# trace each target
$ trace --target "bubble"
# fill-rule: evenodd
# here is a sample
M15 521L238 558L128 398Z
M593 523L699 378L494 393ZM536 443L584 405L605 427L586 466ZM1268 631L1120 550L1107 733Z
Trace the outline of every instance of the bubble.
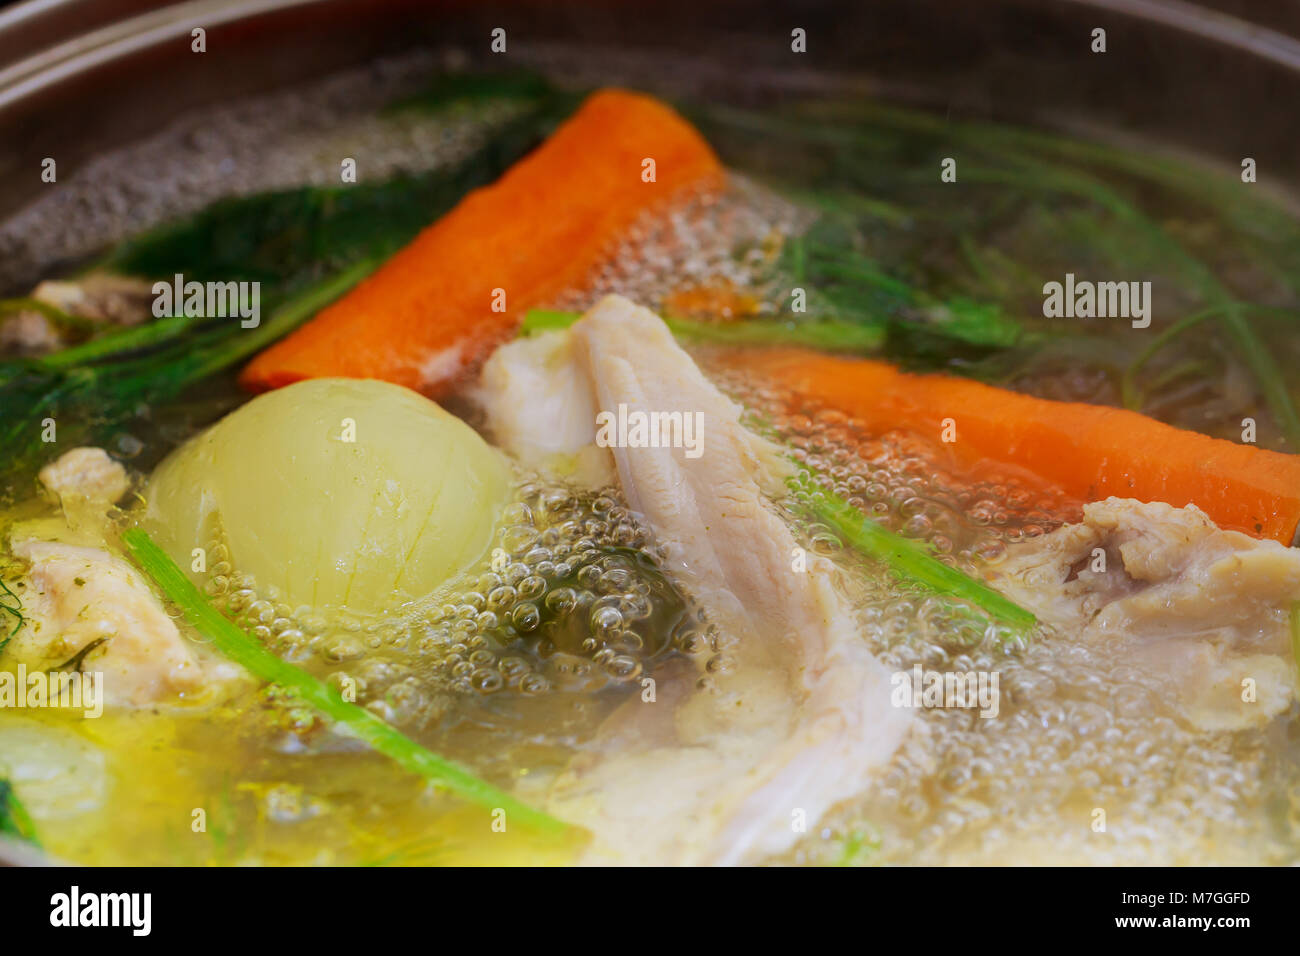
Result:
M538 531L530 525L513 525L505 528L501 534L502 547L512 556L518 556L531 549L538 539Z
M503 510L501 520L504 525L519 525L532 526L534 522L532 510L523 500L517 500L509 505ZM519 491L519 498L531 497L529 486L524 486Z
M870 825L886 831L875 863L998 865L1013 860L1139 865L1217 862L1246 864L1299 862L1294 845L1300 837L1300 786L1295 801L1281 800L1294 769L1259 732L1207 735L1183 727L1168 710L1169 693L1156 676L1116 666L1113 649L1054 632L1025 635L926 594L913 601L906 583L880 573L880 566L844 549L828 557L846 566L863 592L856 602L859 633L891 672L920 667L945 673L998 672L1000 692L996 719L958 708L921 709L913 715L928 726L929 759L912 761L902 749L859 798L834 812L825 824L839 834ZM810 404L799 405L738 375L716 379L794 450L794 457L826 472L817 481L796 483L788 511L801 542L810 548L821 530L800 512L828 488L889 530L912 537L953 566L978 576L1019 541L1042 536L1078 514L1056 489L1036 489L1009 479L983 480L955 472L923 443L902 435L868 436ZM1106 805L1113 829L1130 820L1119 839L1097 841L1087 825L1092 806ZM675 630L672 643L684 654L710 655L700 635L685 627ZM816 834L800 842L788 858L827 863ZM1271 798L1288 808L1285 837L1263 808Z
M591 625L596 634L605 637L617 632L624 624L623 615L614 607L604 606L594 608L591 615Z
M546 579L538 575L532 575L525 578L519 583L518 590L519 599L527 601L533 601L545 594L547 587Z
M251 589L242 586L240 589L231 593L227 603L228 609L233 613L237 613L241 612L250 606L256 599L255 592Z
M517 589L509 585L502 585L495 588L487 595L486 605L494 611L501 612L507 611L513 607L518 597Z
M519 687L522 693L531 696L540 696L548 692L551 688L550 682L543 676L538 674L530 674L521 679Z
M606 672L617 681L627 681L636 679L642 672L643 666L637 658L624 654L614 654L603 665Z
M568 613L576 607L577 601L575 593L572 588L562 587L551 591L546 597L545 602L546 608L556 614L563 615Z
M616 594L626 591L632 582L632 573L622 568L612 568L603 573L598 580L597 589L606 594Z
M323 647L320 654L327 662L336 663L359 660L365 656L366 650L362 642L349 638L342 638Z
M531 632L537 628L541 620L540 613L536 605L529 603L524 603L517 606L511 613L511 623L522 632Z
M730 655L724 654L717 654L707 660L706 669L710 674L723 674L734 670L735 664L735 660Z

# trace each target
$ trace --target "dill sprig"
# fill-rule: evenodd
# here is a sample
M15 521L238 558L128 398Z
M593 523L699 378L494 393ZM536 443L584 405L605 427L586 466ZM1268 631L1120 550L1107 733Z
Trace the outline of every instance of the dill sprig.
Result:
M872 827L861 827L853 829L844 839L840 851L833 865L844 867L869 865L871 858L881 849L883 842L881 835Z
M761 111L709 106L689 110L726 161L822 213L815 230L837 230L820 275L807 275L808 252L793 242L791 259L780 264L790 277L829 290L823 301L841 318L890 323L884 354L903 364L922 363L981 378L1004 381L1063 354L1053 343L1122 338L1096 328L1074 328L1041 317L1042 283L1065 272L1151 277L1178 310L1167 322L1208 309L1222 344L1209 337L1195 348L1206 369L1228 377L1236 366L1249 375L1287 445L1300 450L1300 423L1293 387L1286 377L1294 353L1290 331L1268 337L1257 317L1268 312L1293 325L1300 308L1266 309L1248 297L1277 295L1257 288L1259 277L1300 295L1300 224L1261 190L1175 159L1076 140L1049 132L976 122L867 102L812 100ZM1153 373L1143 392L1132 381L1157 353L1176 341L1192 346L1180 333L1162 339L1129 364L1151 337L1134 335L1103 364L1116 382L1124 376L1127 400L1140 403L1193 368L1181 355ZM943 307L965 298L1003 321L986 326L973 322L982 356L958 335L931 336L925 300ZM942 157L958 158L957 183L937 182ZM1180 227L1193 207L1206 212L1197 233ZM1099 357L1103 347L1086 344L1087 352Z
M25 623L22 600L9 586L7 582L0 578L0 604L0 611L14 620L12 628L6 634L0 634L0 652L2 652Z
M260 281L261 302L269 317L253 330L241 328L238 322L212 317L164 317L131 328L99 328L92 337L45 357L0 361L0 455L9 467L8 482L33 472L43 458L42 422L55 418L61 440L89 440L142 414L150 404L173 399L194 385L235 366L311 317L475 188L490 183L542 140L573 106L573 96L516 84L517 98L530 100L517 116L500 124L471 156L449 167L375 182L335 187L303 187L218 201L194 215L126 240L96 265L111 272L157 280L180 274L193 281ZM1 304L10 309L36 307L50 315L50 307L17 300ZM453 84L452 91L466 97L466 90Z
M143 404L173 398L192 385L238 363L297 326L352 287L374 268L374 262L360 262L303 290L286 301L255 329L245 331L235 322L216 328L192 318L177 321L167 320L84 343L44 358L0 364L0 403L11 411L0 424L0 447L5 448L11 469L30 469L38 463L45 446L41 440L42 420L55 417L64 437L72 427L75 436L120 423L136 415Z

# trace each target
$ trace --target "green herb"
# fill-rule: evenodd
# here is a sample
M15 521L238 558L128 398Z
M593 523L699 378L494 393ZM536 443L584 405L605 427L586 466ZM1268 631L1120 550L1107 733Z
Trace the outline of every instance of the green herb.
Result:
M44 418L58 416L61 431L79 425L82 435L130 419L146 403L173 398L188 387L239 363L306 320L352 287L374 268L374 263L362 262L303 290L280 305L258 328L247 331L234 322L184 335L196 325L195 319L123 332L117 338L92 341L46 358L0 364L0 402L14 411L0 423L0 446L7 450L11 467L31 469L38 464L47 447L40 438ZM140 351L144 330L166 335L161 345Z
M1041 316L1043 282L1065 274L1141 276L1189 315L1212 309L1215 328L1195 343L1176 334L1159 340L1129 371L1133 350L1146 347L1150 337L1125 333L1121 349L1086 346L1086 354L1122 385L1127 403L1136 407L1183 377L1156 370L1144 391L1136 388L1135 374L1171 342L1227 380L1243 370L1252 378L1285 443L1300 449L1300 423L1292 384L1283 373L1296 364L1294 296L1300 292L1300 225L1292 214L1230 176L1145 152L1132 152L1029 129L970 122L858 100L812 100L759 111L714 107L691 107L691 115L726 162L822 212L804 242L792 241L778 264L777 280L806 287L810 312L852 321L885 322L889 331L882 353L902 365L940 368L993 381L1012 379L1030 370L1049 375L1065 353L1056 343L1122 338L1105 327L1071 324ZM1291 291L1292 305L1268 311L1242 297L1259 294L1262 281ZM938 184L939 160L958 157L957 183ZM1253 315L1267 311L1286 321L1271 337ZM1188 355L1180 355L1170 366L1186 370ZM1193 206L1205 211L1201 220L1186 217ZM944 306L960 321L943 323Z
M885 330L878 326L845 322L833 319L796 323L777 321L738 321L722 323L712 323L666 318L665 322L676 337L704 343L741 346L790 345L843 353L872 354L878 352L885 342Z
M1018 628L1031 628L1037 623L1034 615L987 586L937 559L917 543L886 530L834 494L816 485L814 476L805 468L791 480L791 487L800 499L813 502L810 506L816 517L836 530L854 549L868 557L883 562L895 572L932 590L955 597L982 609L995 618ZM530 310L525 316L520 331L525 335L569 327L581 317L576 313L547 310ZM789 330L777 323L739 322L728 326L762 325L766 330L763 334L763 344L789 340ZM665 320L676 336L691 337L699 326L713 328L707 324L675 320ZM827 341L826 347L835 348L834 343Z
M507 793L478 778L461 765L430 752L364 708L346 701L337 690L301 669L277 657L223 615L197 589L174 562L142 529L129 529L122 538L133 558L192 624L216 648L258 678L286 688L405 769L422 776L462 798L488 808L501 808L515 819L544 832L557 833L568 830L566 824L515 799Z
M109 640L108 636L101 635L86 644L68 660L52 669L54 671L65 671L70 670L77 673L81 672L86 658Z
M18 838L39 848L41 846L35 826L28 812L18 797L9 779L0 778L0 834Z
M887 332L874 350L913 364L938 352L945 358L962 349L984 352L1009 348L1021 342L1025 331L1020 323L1009 318L998 303L979 302L962 293L943 297L931 294L896 275L864 250L854 217L843 209L825 213L806 234L788 240L775 270L785 274L785 285L804 287L810 301L808 325L832 323L841 326L860 326Z
M132 238L112 251L98 266L118 273L168 281L178 273L193 281L260 281L262 307L271 316L252 331L234 321L206 317L166 317L135 327L106 329L94 337L42 358L0 361L0 404L8 413L0 419L0 450L11 467L10 480L36 469L48 447L41 440L43 419L56 418L60 440L87 440L134 417L151 403L172 399L186 389L237 364L296 327L351 286L474 188L493 182L548 134L573 106L573 96L555 93L536 96L531 106L493 131L483 146L464 161L446 169L342 187L305 187L219 201L193 216Z
M551 331L567 329L582 317L579 313L555 310L533 309L527 311L520 327L519 334L525 336Z
M14 592L4 580L0 577L0 589L3 593L0 597L0 611L14 619L14 623L12 629L0 638L0 651L1 653L25 623L21 598Z
M1138 374L1149 361L1172 341L1212 316L1217 310L1211 309L1196 313L1182 319L1165 329L1141 352L1127 366L1121 381L1121 393L1124 406L1132 410L1140 410L1144 403L1144 399L1137 382Z
M878 351L886 336L883 328L830 320L800 323L748 320L719 323L702 322L668 317L663 320L675 337L691 341L734 346L793 345L829 351L869 354ZM536 309L526 312L519 334L530 335L551 330L568 328L582 317L578 313Z
M873 830L858 828L850 832L844 841L842 850L834 865L845 867L866 865L874 854L878 852L882 844L881 836Z
M61 330L83 333L96 329L96 323L88 319L73 315L47 303L34 298L0 299L0 317L31 311L39 313Z
M545 138L572 106L568 98L545 99L491 133L482 148L453 166L376 182L332 187L309 186L218 201L194 216L127 241L113 251L104 264L109 270L154 279L170 279L179 272L188 280L261 281L263 301L278 299L359 261L383 261L474 189L491 183Z
M918 542L902 537L882 527L834 493L819 486L814 473L801 466L799 473L789 480L798 501L818 519L833 529L856 551L869 558L882 562L895 573L930 590L956 598L981 609L994 618L1017 629L1031 629L1038 623L1035 616L988 586L937 559Z

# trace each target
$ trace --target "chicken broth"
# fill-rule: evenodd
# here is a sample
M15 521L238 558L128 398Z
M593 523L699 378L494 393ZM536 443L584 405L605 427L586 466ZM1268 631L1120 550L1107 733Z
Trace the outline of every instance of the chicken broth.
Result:
M7 454L0 532L0 668L103 674L108 703L93 720L63 708L0 708L0 768L50 857L87 864L427 865L603 862L856 864L1294 864L1300 842L1291 602L1300 598L1300 561L1282 533L1299 486L1261 512L1250 475L1288 475L1300 430L1295 418L1297 223L1267 199L1248 229L1222 175L1190 165L1168 175L1143 153L840 97L777 95L761 109L695 100L668 107L618 91L585 96L536 77L485 79L421 56L205 117L103 160L0 227L0 281L14 296L0 316ZM503 190L598 109L643 114L678 159L641 185L699 172L642 209L615 174L589 182L629 206L614 230L596 215L554 271L528 265L549 243L507 248L498 222L469 237L503 261L467 328L508 327L397 348L435 324L426 313L371 340L316 334L369 294L400 319L407 284L442 280L412 257L465 227L470 189ZM147 280L263 283L260 323L149 313L130 284L96 292L87 274ZM1044 306L1047 284L1064 278L1143 283L1141 315L1089 320ZM319 172L320 157L362 137L369 177L349 193ZM892 419L869 383L834 391L837 375L910 373ZM1078 427L1073 471L1032 451L1058 416ZM1231 471L1236 501L1167 465L1181 453ZM268 131L276 160L265 170L243 124ZM131 536L144 531L176 566L169 578ZM1196 593L1220 594L1231 616L1197 611ZM953 181L940 178L953 141L965 147ZM526 822L510 801L535 809L563 832ZM204 606L244 635L219 636ZM680 427L635 431L674 414ZM150 202L127 203L145 176Z

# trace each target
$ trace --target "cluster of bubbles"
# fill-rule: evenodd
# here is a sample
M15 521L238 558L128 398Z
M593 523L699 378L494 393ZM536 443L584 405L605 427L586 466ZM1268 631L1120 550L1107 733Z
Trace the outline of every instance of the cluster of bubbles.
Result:
M337 687L352 686L358 700L393 724L423 726L443 712L457 696L509 695L535 697L558 691L592 694L612 685L633 683L668 654L692 650L705 626L659 567L663 555L645 526L613 489L579 491L553 481L539 479L522 482L501 518L493 548L480 564L428 599L378 615L363 616L341 609L289 608L271 586L259 588L251 576L234 570L220 531L208 545L211 560L204 589L234 620L285 658L326 672Z
M583 282L556 298L555 308L583 312L606 294L617 293L655 311L663 312L665 300L673 293L696 285L730 285L753 296L757 316L775 315L789 289L771 286L774 261L779 254L784 236L799 234L808 227L811 217L808 211L741 175L731 174L723 190L704 189L679 197L668 210L650 209L621 234L614 246L603 253L599 264Z
M718 369L710 374L751 412L751 427L774 434L791 451L792 457L812 472L817 486L852 505L889 530L927 545L940 559L969 571L986 562L997 562L1009 545L1042 535L1081 515L1079 505L1055 488L1027 482L1009 471L999 474L986 462L977 471L960 467L941 452L942 445L903 431L868 436L861 423L837 410L791 398L734 370Z
M805 859L832 852L836 841L868 821L884 834L876 861L922 864L1081 863L1140 865L1295 863L1300 819L1293 799L1288 819L1280 819L1274 808L1296 791L1295 769L1264 731L1200 734L1183 723L1168 702L1168 690L1153 677L1126 665L1123 654L1059 633L1008 656L989 646L958 654L942 643L922 640L877 648L890 671L907 671L917 664L932 670L998 672L1001 687L998 718L984 720L975 709L937 708L918 711L929 731L928 745L902 751L856 803L826 823L827 842L802 848Z
M879 573L843 546L832 529L808 519L803 504L819 493L833 492L893 531L927 545L938 558L973 574L1073 517L1077 506L1056 492L1007 480L975 481L951 470L933 446L901 434L865 438L860 425L835 411L800 404L738 375L720 374L717 379L754 412L754 423L789 445L812 474L791 495L791 518L806 545L848 567L856 584L859 630L890 672L998 673L1000 711L995 719L980 718L978 708L923 708L915 712L928 729L897 755L863 795L824 821L824 830L798 845L790 861L826 863L852 855L862 862L923 864L1037 862L1258 864L1295 862L1300 829L1300 792L1291 748L1277 746L1278 723L1269 729L1210 734L1197 731L1182 721L1159 678L1130 665L1117 646L1058 632L1022 636L990 624L972 610Z

